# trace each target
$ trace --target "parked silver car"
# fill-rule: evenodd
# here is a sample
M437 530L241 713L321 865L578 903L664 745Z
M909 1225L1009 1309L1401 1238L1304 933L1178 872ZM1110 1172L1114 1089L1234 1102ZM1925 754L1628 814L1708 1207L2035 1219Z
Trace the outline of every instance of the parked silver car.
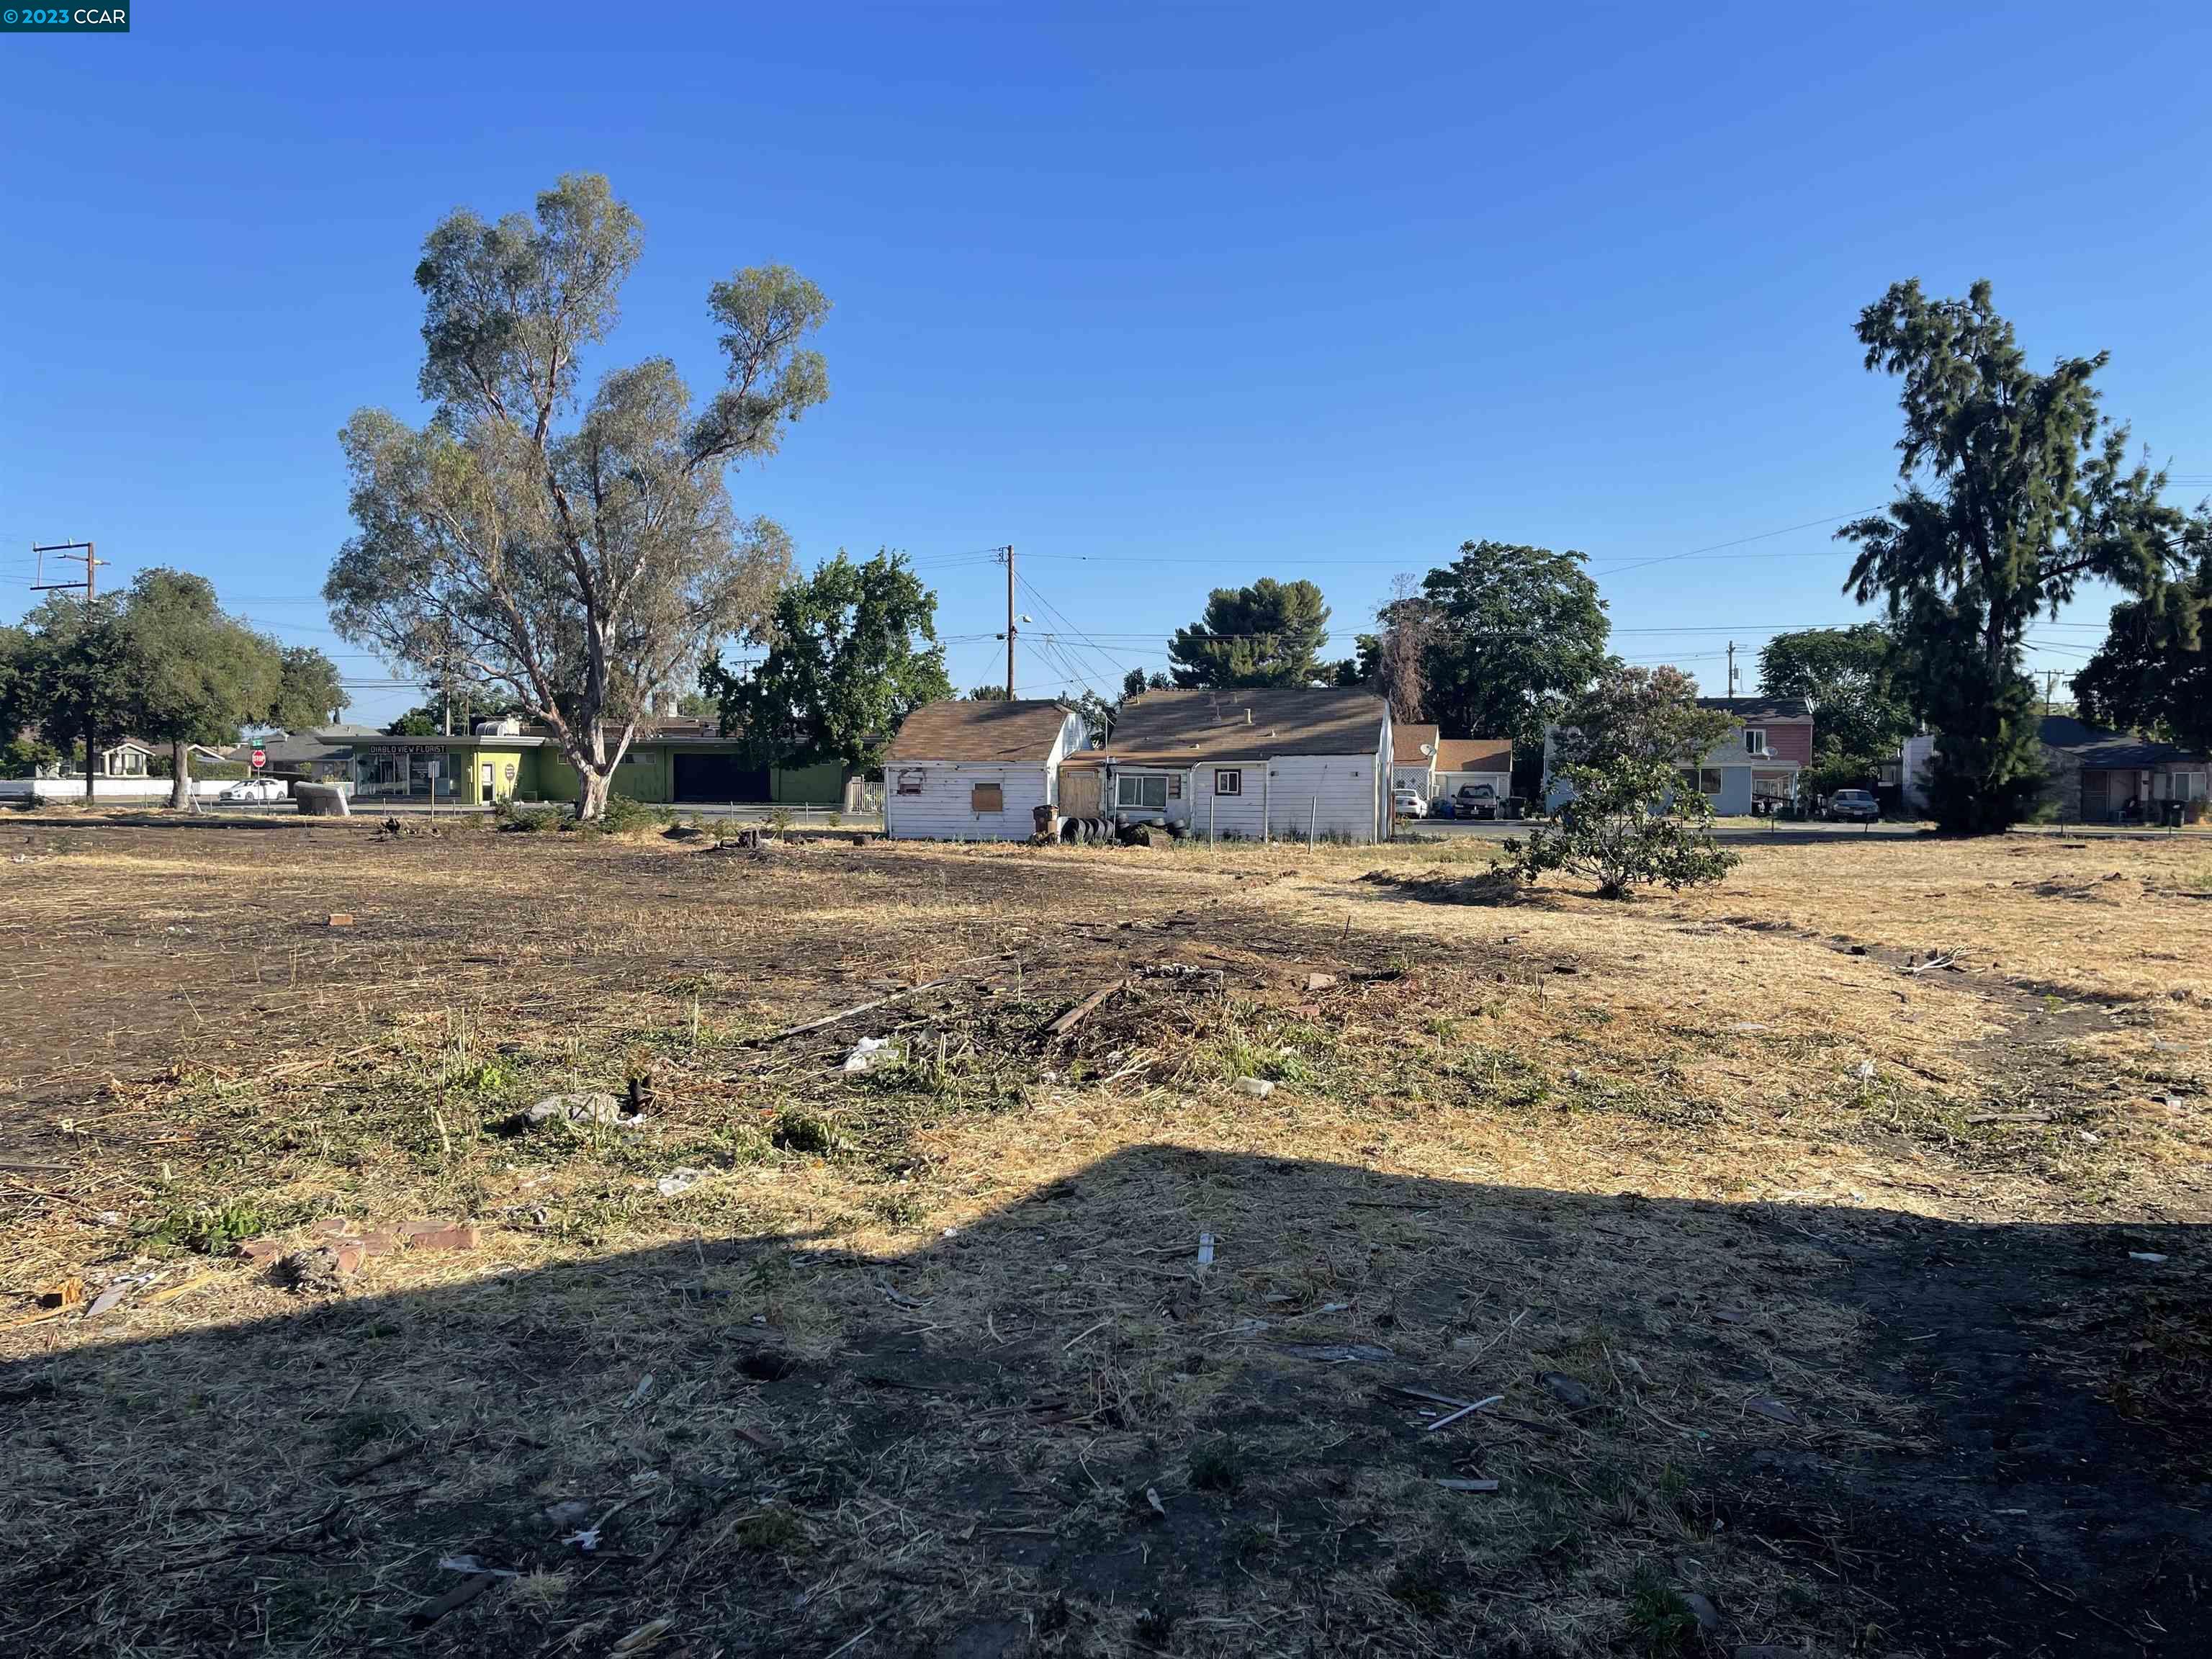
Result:
M1865 789L1841 789L1829 798L1826 816L1831 821L1862 822L1871 823L1880 821L1881 808L1875 796Z

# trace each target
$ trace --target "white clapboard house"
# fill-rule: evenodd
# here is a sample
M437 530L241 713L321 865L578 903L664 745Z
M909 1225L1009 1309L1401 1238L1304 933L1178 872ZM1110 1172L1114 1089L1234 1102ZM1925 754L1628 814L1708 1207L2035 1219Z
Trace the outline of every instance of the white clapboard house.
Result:
M1126 822L1179 823L1196 836L1254 840L1328 837L1364 843L1387 839L1390 832L1391 720L1385 700L1356 689L1257 689L1150 690L1125 702L1105 746L1073 753L1062 763L1059 808L1061 815L1098 815Z
M885 835L892 839L1026 840L1036 832L1036 807L1057 804L1061 761L1085 742L1086 725L1080 716L1051 701L986 701L956 700L927 704L908 715L885 755L884 790Z

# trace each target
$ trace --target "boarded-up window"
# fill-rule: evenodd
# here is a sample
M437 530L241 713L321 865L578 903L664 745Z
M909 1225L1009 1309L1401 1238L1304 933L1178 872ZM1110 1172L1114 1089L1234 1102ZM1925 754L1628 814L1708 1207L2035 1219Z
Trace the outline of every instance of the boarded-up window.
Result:
M975 783L972 792L971 810L975 815L1003 813L1003 787L1000 783Z
M896 780L896 793L901 795L919 795L923 793L924 774L921 769L910 769L899 771Z
M1218 796L1241 795L1243 774L1240 769L1216 769L1214 775L1214 793Z
M1178 775L1170 775L1167 781L1167 799L1179 799L1182 798L1182 777Z

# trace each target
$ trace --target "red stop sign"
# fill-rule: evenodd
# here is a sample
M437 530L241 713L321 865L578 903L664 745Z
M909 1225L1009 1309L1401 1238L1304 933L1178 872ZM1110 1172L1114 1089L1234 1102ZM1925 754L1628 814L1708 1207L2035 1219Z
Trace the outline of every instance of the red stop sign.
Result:
M251 750L251 765L253 769L261 769L265 766L266 752L264 748L257 746Z

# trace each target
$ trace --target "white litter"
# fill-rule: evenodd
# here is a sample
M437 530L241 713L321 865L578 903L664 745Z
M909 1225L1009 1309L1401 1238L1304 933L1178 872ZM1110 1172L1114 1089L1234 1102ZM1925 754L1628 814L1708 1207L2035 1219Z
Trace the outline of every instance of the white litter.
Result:
M707 1171L684 1166L657 1180L656 1191L663 1197L678 1196L696 1186L707 1176Z
M1235 1085L1237 1091L1249 1097L1260 1099L1266 1099L1274 1091L1275 1085L1271 1081L1247 1076L1237 1079Z
M493 1568L484 1565L475 1554L459 1554L441 1558L436 1564L439 1569L451 1571L505 1577L515 1577L520 1576L516 1570Z
M858 1042L844 1060L841 1070L847 1074L863 1074L872 1071L880 1061L897 1059L893 1039L863 1037Z
M2154 1265L2165 1263L2169 1259L2166 1254L2154 1252L2131 1251L2128 1254L2132 1261Z
M1212 1265L1214 1260L1215 1239L1212 1232L1202 1232L1200 1236L1197 1249L1196 1266L1201 1271Z
M640 1381L622 1403L624 1410L635 1409L648 1401L654 1392L655 1382L653 1375L648 1372L641 1376Z
M1871 1060L1862 1060L1855 1069L1855 1074L1860 1080L1872 1080L1876 1075L1876 1067Z

